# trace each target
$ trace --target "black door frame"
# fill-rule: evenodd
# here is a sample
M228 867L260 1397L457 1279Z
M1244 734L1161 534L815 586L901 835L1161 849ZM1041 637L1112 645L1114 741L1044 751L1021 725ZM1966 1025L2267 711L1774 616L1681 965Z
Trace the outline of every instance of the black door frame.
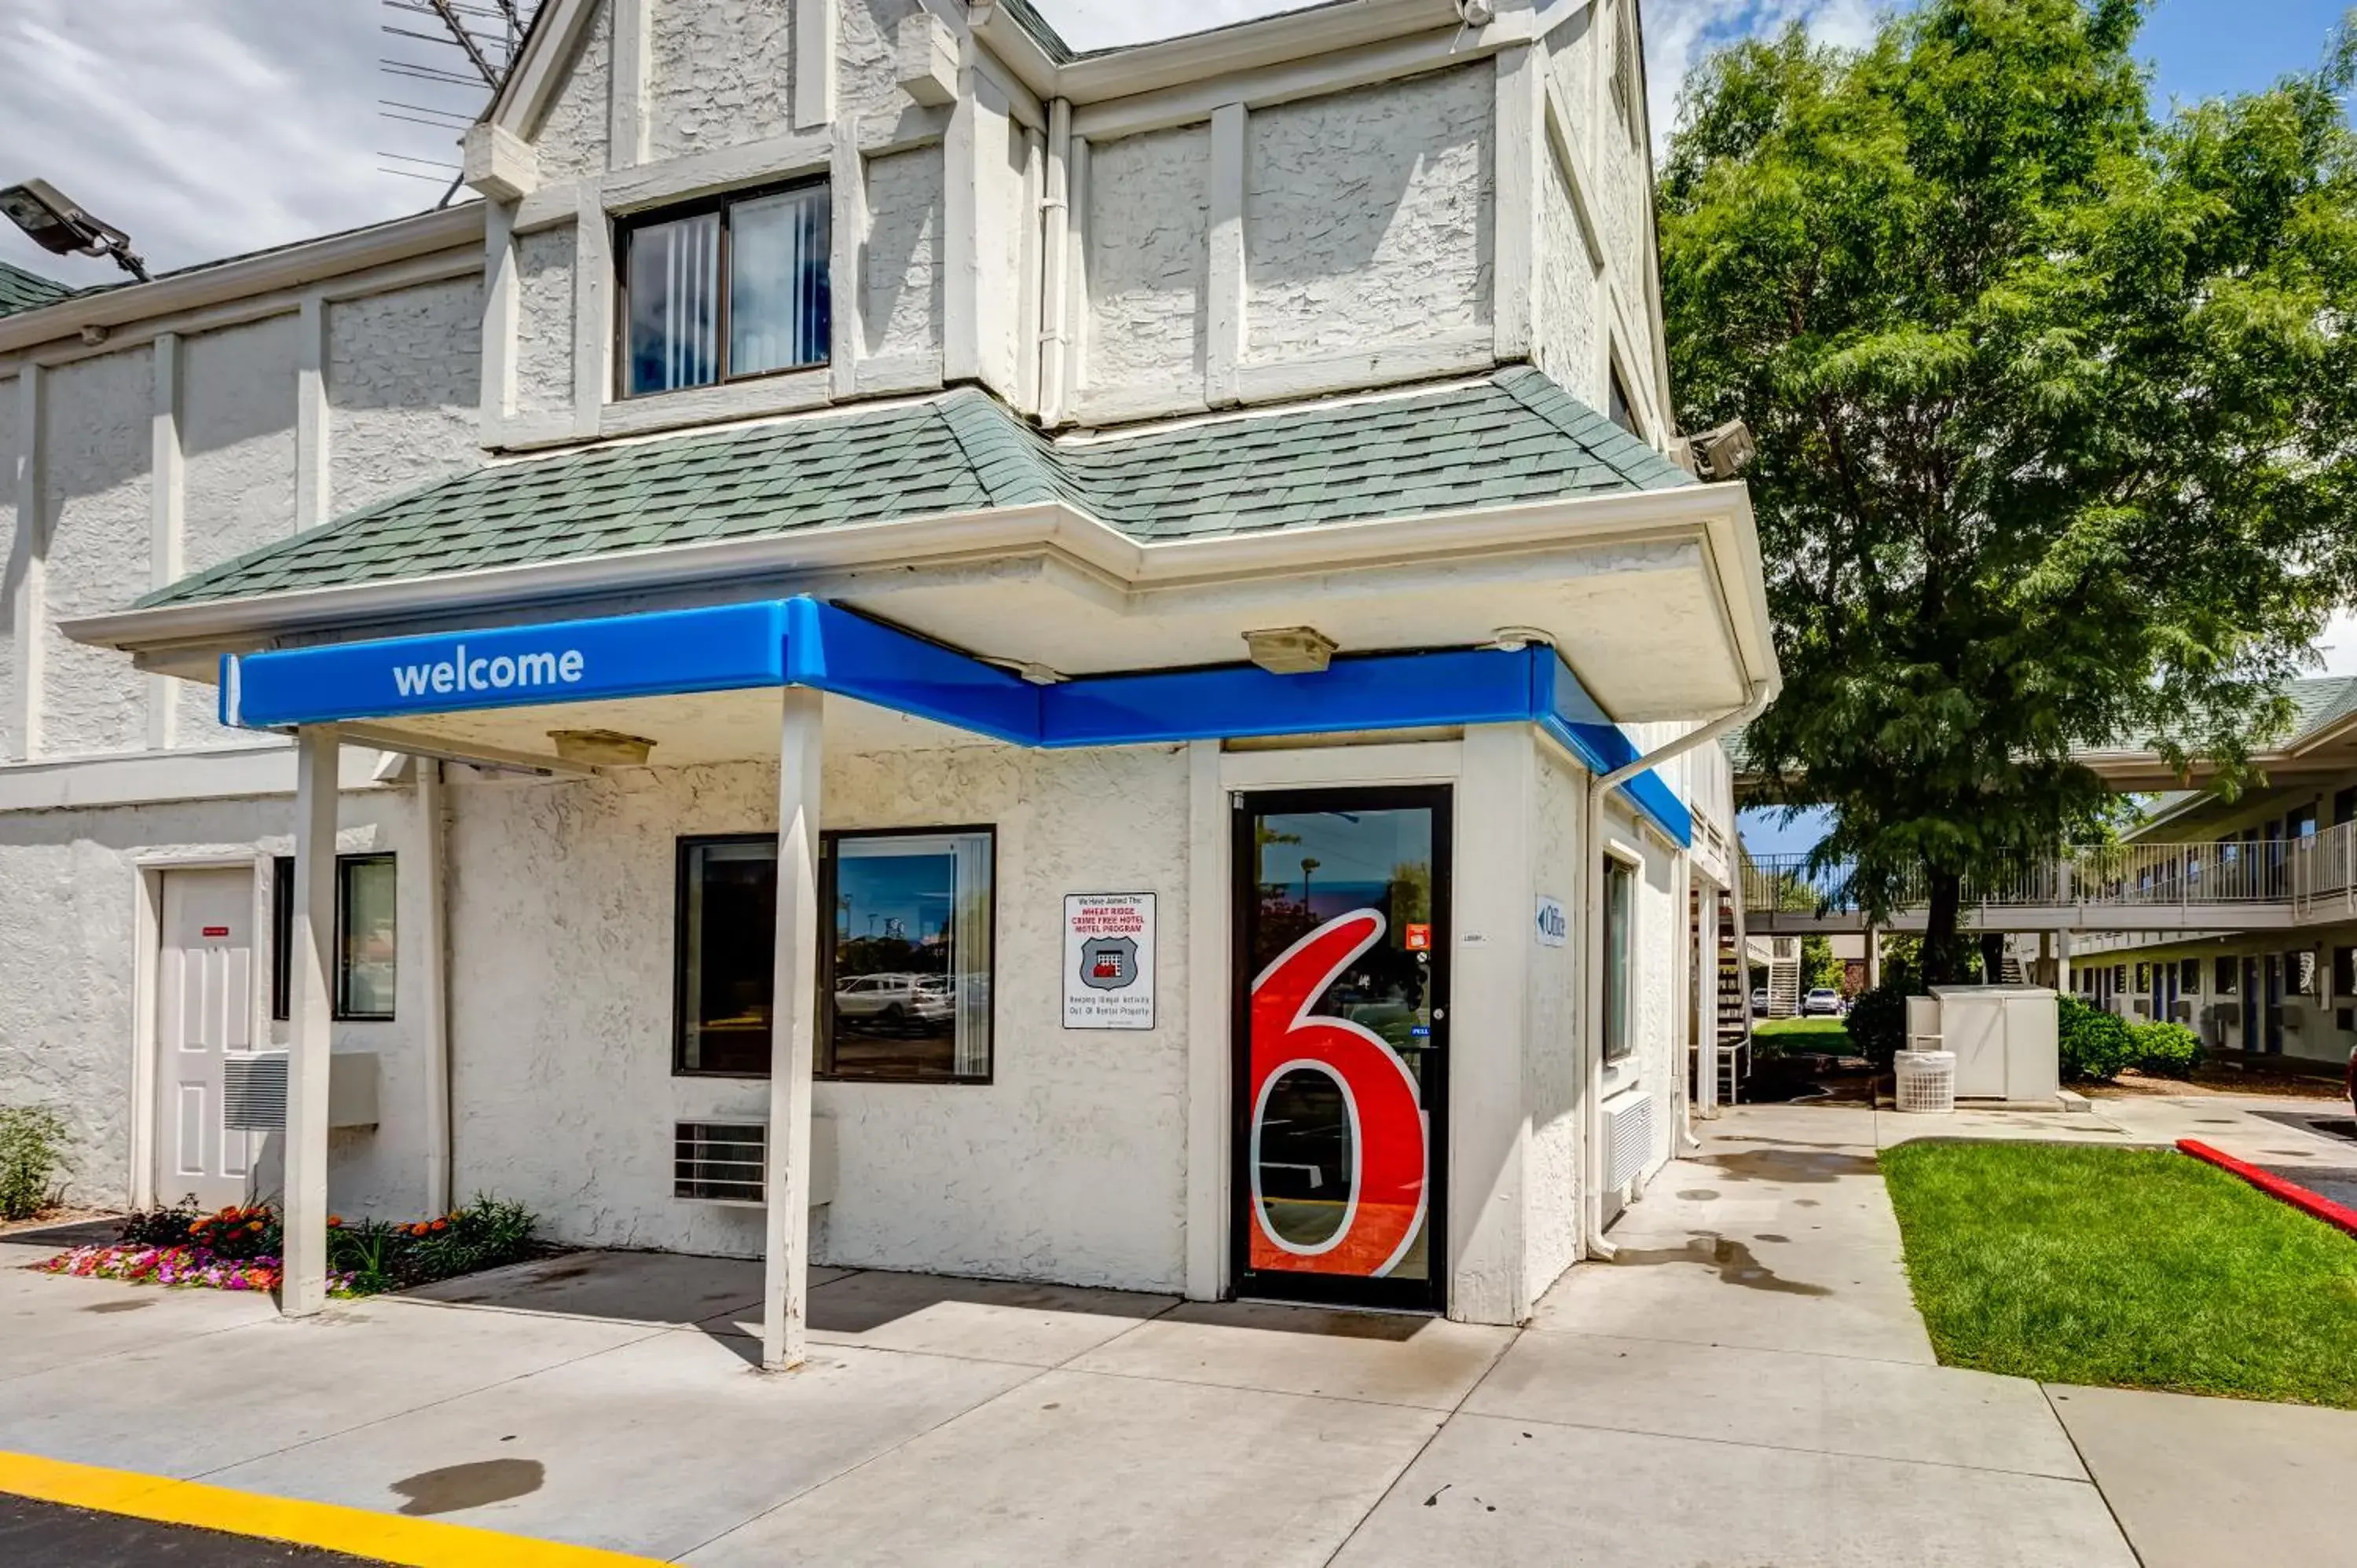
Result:
M1450 986L1453 935L1453 786L1334 786L1234 792L1232 798L1230 964L1232 1004L1229 1054L1232 1078L1230 1197L1227 1206L1229 1296L1446 1314L1448 1301L1448 1228ZM1427 1151L1426 1207L1427 1280L1409 1281L1301 1273L1255 1272L1249 1267L1249 1228L1258 1221L1252 1210L1249 1056L1251 989L1257 973L1247 944L1248 922L1256 900L1257 843L1252 824L1265 813L1426 809L1431 812L1433 868L1431 972L1434 1016L1423 1081Z

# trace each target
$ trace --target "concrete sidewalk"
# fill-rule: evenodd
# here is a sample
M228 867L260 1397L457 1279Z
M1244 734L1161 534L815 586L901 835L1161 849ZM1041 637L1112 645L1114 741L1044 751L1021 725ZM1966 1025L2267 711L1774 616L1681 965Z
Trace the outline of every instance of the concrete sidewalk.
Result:
M2155 1468L2107 1435L2093 1397L2069 1390L2063 1420L2036 1384L1938 1367L1905 1286L1895 1223L1872 1160L1881 1130L1866 1109L1756 1107L1713 1122L1706 1147L1667 1169L1613 1233L1620 1259L1575 1270L1521 1332L1408 1318L870 1273L814 1275L812 1366L782 1379L753 1369L759 1264L637 1254L576 1254L285 1324L261 1300L0 1272L0 1447L705 1564L998 1563L1506 1563L2133 1564L2114 1507L2143 1546L2134 1491ZM2298 1411L2325 1453L2354 1416ZM2349 1560L2264 1551L2271 1564ZM0 1245L0 1265L39 1254Z

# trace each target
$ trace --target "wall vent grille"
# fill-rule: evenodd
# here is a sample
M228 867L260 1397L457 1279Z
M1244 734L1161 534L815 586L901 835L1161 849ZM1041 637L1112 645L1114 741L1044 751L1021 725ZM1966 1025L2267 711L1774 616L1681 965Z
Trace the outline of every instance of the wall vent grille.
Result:
M765 1202L767 1125L763 1122L696 1121L675 1123L674 1197L685 1200L759 1205Z
M1607 1166L1605 1179L1607 1188L1622 1188L1642 1173L1653 1144L1653 1099L1650 1094L1638 1096L1606 1112Z
M223 1065L222 1126L228 1131L282 1133L285 1126L288 1092L288 1053L282 1052L227 1056Z

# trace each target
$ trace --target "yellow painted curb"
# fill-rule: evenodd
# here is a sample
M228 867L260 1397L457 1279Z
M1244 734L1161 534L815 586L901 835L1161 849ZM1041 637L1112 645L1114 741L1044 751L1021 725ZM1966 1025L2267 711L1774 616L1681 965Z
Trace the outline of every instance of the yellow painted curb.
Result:
M0 1452L0 1492L102 1512L315 1547L417 1568L645 1568L658 1560L491 1531L474 1527L243 1492L192 1482Z

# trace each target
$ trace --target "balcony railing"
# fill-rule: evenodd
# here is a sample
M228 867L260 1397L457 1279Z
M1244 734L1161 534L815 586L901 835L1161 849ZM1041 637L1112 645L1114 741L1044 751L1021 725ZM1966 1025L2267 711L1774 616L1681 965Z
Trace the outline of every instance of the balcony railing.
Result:
M2300 915L2328 904L2357 912L2357 822L2299 838L2256 842L2139 843L2075 847L2055 857L2029 859L1965 881L1961 900L1964 909L2140 908L2287 905ZM1805 854L1747 858L1744 869L1746 907L1753 911L1853 916L1860 909L1851 886L1851 867L1835 865L1812 873ZM1916 910L1929 904L1929 886L1919 869L1903 883L1895 904L1899 909Z

